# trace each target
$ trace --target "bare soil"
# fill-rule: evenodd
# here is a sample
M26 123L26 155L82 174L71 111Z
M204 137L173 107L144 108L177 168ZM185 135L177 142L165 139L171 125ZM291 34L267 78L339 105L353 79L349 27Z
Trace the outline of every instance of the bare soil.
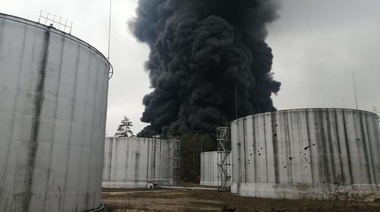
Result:
M244 211L343 211L380 211L380 199L374 199L371 201L342 201L338 200L334 201L300 200L272 199L244 197L234 195L229 192L222 192L206 190L187 190L183 189L179 190L165 189L103 189L102 196L102 201L109 211L121 212L124 211L180 211L188 212L197 211L233 211L237 212Z

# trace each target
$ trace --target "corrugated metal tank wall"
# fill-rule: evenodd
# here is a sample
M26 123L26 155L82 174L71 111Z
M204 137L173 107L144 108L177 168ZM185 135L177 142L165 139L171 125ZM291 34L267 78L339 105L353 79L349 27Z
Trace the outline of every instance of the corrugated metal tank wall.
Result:
M217 153L218 152L215 151L211 152L205 152L201 153L201 176L200 185L209 186L218 186L218 174L217 157Z
M151 138L121 137L107 137L105 141L104 166L103 173L103 187L108 188L147 188L148 183L156 183L159 185L169 185L171 180L170 169L170 141Z
M299 110L289 110L248 116L234 121L231 125L233 177L231 191L244 196L279 198L316 198L321 199L338 198L346 198L353 194L357 195L372 193L379 193L380 185L380 137L378 119L377 115L366 111L343 109L301 109Z
M101 183L107 100L109 63L99 52L88 44L74 37L47 26L16 17L0 14L0 98L2 102L0 106L0 211L84 211L100 207Z

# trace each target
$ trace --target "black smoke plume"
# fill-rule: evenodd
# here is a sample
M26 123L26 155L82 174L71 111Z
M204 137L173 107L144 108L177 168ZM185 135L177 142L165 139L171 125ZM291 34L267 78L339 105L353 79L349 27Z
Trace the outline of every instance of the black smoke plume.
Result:
M139 41L147 43L151 50L149 60L146 64L150 79L153 92L145 96L143 100L145 107L141 120L151 124L140 132L138 136L151 136L155 134L165 134L179 135L189 132L195 132L204 133L215 132L217 126L224 126L228 122L236 118L235 105L237 98L238 117L276 110L271 99L271 94L279 91L281 83L273 80L271 69L273 56L271 48L264 42L267 35L266 24L271 22L278 18L276 11L278 2L274 0L140 0L136 11L137 17L130 24L131 30Z

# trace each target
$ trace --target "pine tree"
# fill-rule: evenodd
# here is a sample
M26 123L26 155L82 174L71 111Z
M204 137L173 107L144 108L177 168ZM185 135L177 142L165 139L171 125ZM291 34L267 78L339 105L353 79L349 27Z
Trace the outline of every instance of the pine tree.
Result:
M121 120L121 124L119 125L116 134L115 132L115 137L131 137L133 136L133 132L131 131L130 127L133 126L131 121L130 121L125 115L123 120Z

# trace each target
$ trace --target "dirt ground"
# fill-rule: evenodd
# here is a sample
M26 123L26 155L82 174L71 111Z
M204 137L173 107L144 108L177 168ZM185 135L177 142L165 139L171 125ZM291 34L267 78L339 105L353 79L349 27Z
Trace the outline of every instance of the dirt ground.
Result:
M199 211L233 211L237 212L244 211L343 211L380 211L380 199L369 201L327 201L305 200L295 200L273 199L242 197L226 192L222 192L207 190L190 190L180 189L176 190L168 189L155 189L151 190L143 189L104 189L102 193L102 201L109 211L119 212L126 211L182 211L186 212Z

